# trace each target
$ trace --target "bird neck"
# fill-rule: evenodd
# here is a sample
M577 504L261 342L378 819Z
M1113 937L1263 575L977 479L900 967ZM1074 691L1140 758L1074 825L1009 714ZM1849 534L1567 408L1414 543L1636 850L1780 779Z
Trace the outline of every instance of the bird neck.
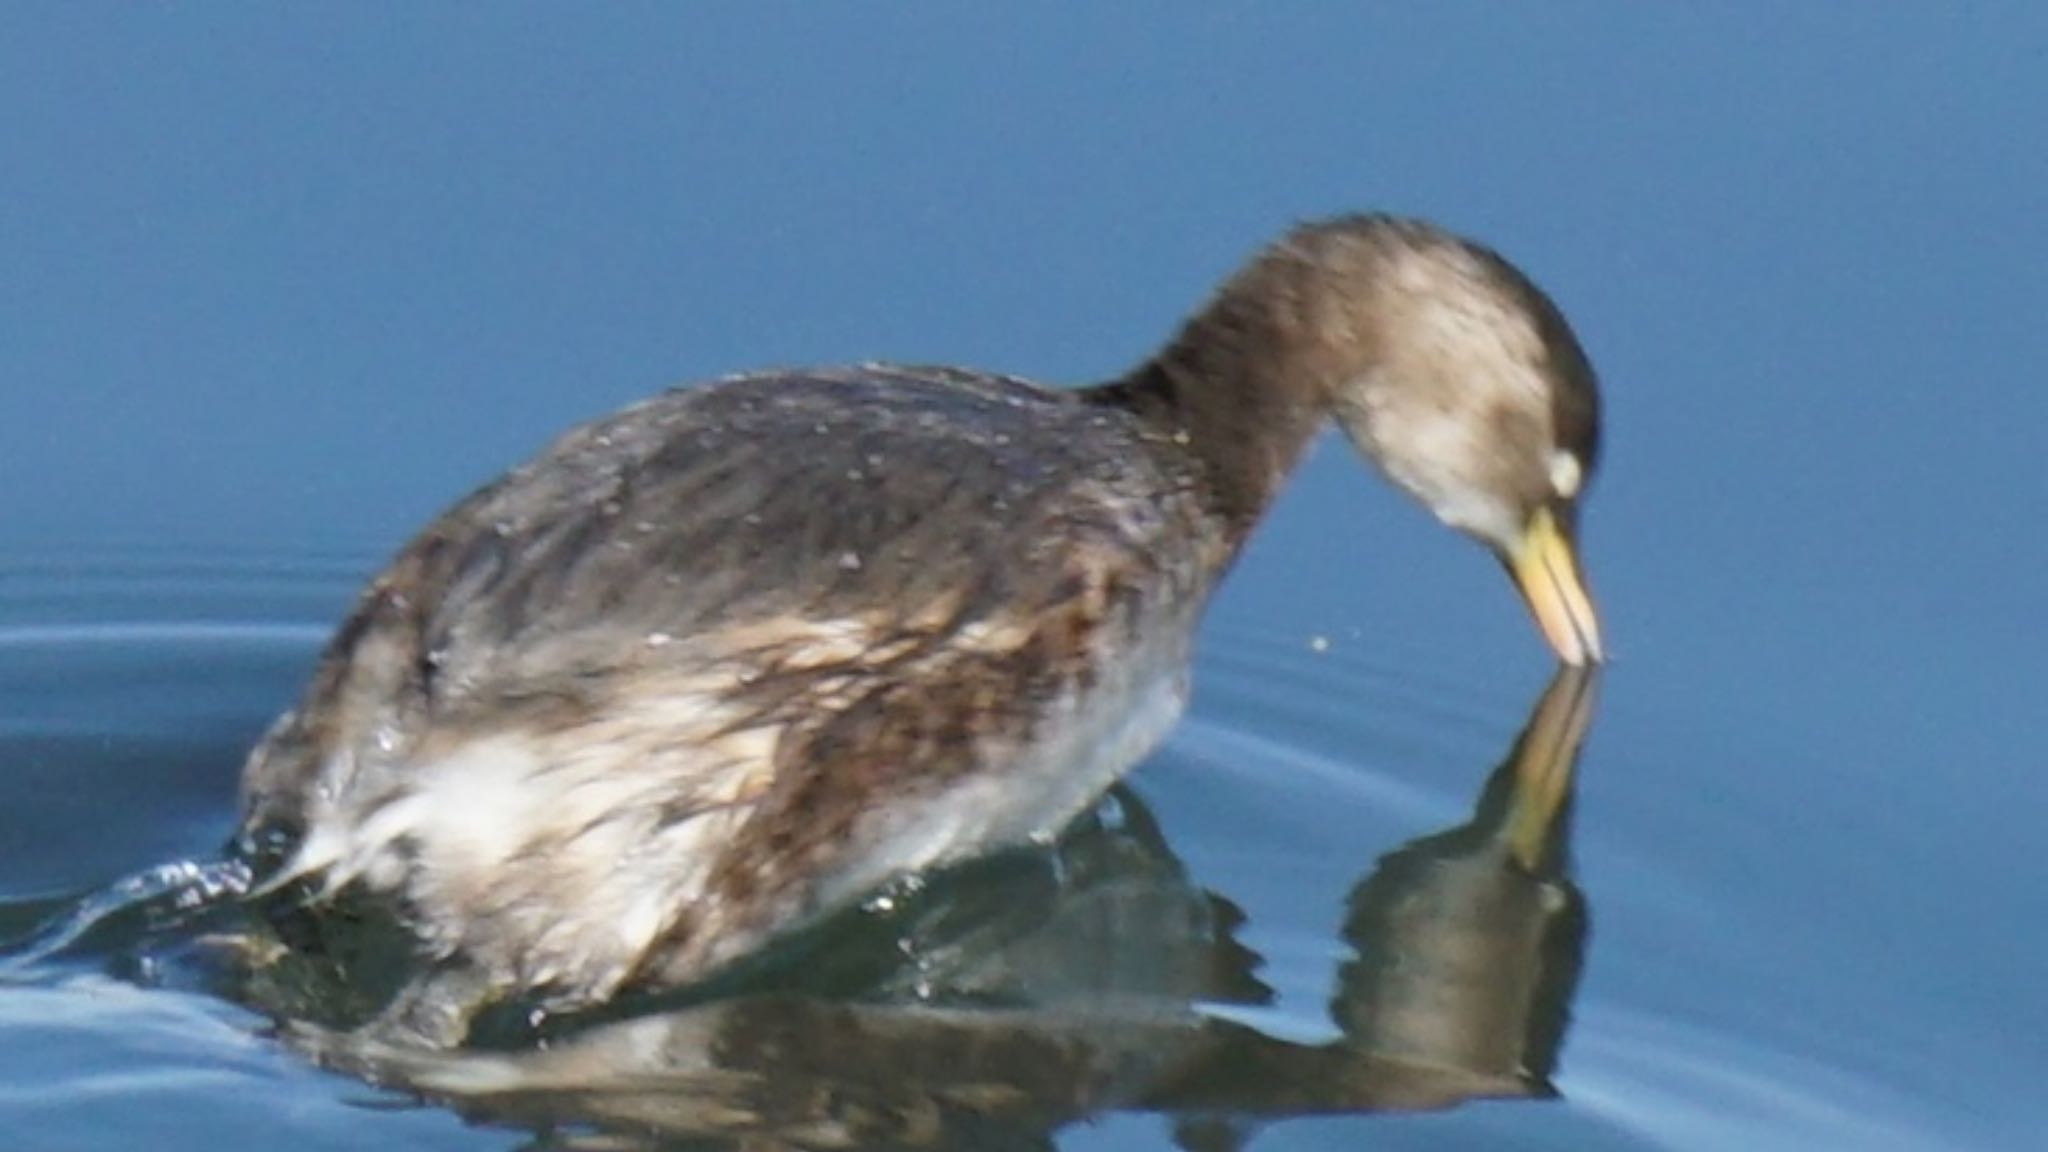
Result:
M1328 286L1308 264L1268 256L1239 272L1159 353L1119 380L1092 390L1096 399L1134 413L1168 454L1194 464L1204 501L1234 553L1288 480L1331 411L1337 383L1345 373L1370 370L1371 364L1352 364L1358 350L1330 339Z

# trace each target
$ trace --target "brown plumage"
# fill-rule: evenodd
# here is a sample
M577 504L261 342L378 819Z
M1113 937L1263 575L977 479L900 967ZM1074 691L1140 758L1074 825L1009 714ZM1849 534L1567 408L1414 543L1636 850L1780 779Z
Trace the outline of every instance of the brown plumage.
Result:
M1599 658L1598 633L1569 548L1576 501L1595 464L1596 396L1587 361L1550 301L1495 254L1418 222L1354 216L1299 228L1246 266L1161 353L1116 382L1063 392L962 369L878 365L749 375L666 393L576 430L434 521L373 582L328 648L303 698L253 753L245 775L244 842L285 844L276 883L306 877L324 891L355 883L399 898L429 951L481 974L483 988L585 1004L629 986L687 984L896 876L1057 830L1162 738L1184 705L1191 638L1205 600L1319 427L1332 416L1392 480L1508 561L1551 641L1570 662Z

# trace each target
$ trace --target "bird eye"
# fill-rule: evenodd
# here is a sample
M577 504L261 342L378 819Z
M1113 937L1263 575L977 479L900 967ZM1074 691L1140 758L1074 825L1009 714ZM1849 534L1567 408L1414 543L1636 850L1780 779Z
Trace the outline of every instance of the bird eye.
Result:
M1570 499L1576 497L1583 480L1583 469L1577 457L1566 451L1557 451L1552 454L1549 464L1549 474L1553 489L1561 498Z

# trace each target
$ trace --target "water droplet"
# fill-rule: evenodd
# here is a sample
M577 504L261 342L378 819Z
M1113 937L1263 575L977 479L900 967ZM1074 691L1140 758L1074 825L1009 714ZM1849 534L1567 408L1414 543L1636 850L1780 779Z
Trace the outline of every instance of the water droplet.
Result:
M855 482L859 482L865 480L865 474L860 468L850 468L846 473L848 480Z
M665 632L657 631L648 634L645 639L647 646L656 648L665 646L673 642L674 638L671 634Z
M746 525L753 526L759 526L762 522L762 517L757 513L748 513L743 515L742 520Z
M1316 634L1309 639L1309 647L1313 652L1320 653L1327 652L1332 644L1330 640L1326 635Z

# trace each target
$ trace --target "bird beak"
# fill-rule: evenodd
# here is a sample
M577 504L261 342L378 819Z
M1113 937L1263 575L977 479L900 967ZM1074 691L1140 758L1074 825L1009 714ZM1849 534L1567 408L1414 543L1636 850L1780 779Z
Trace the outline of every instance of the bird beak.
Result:
M1543 634L1564 663L1575 666L1600 662L1603 658L1596 613L1580 575L1573 544L1550 507L1538 508L1519 541L1506 557L1511 574Z

